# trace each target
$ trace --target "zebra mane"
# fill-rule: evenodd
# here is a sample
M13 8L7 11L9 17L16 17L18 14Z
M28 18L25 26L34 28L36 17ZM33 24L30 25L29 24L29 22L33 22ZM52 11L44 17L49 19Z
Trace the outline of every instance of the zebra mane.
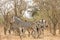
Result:
M15 16L13 18L14 22L18 24L23 22L22 19L19 18Z
M13 16L14 20L21 21L23 20L15 16L14 17Z

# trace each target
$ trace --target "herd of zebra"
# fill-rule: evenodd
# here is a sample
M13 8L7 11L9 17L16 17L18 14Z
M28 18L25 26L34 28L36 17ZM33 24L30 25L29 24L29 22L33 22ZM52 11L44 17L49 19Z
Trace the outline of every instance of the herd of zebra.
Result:
M15 16L13 16L13 20L10 24L9 22L5 23L4 30L4 32L5 36L8 30L9 33L10 35L12 30L14 34L15 33L20 36L20 39L23 35L25 37L26 34L25 34L27 30L28 34L28 37L32 36L34 38L40 38L40 35L44 35L44 30L46 27L46 20L42 19L38 21L34 22L27 21L23 21L19 18Z

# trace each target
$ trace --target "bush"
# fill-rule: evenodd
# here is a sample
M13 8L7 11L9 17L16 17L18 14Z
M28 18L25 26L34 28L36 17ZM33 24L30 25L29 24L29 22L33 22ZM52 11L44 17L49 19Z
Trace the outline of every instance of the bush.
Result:
M0 18L0 24L4 23L3 22L3 18L1 16Z

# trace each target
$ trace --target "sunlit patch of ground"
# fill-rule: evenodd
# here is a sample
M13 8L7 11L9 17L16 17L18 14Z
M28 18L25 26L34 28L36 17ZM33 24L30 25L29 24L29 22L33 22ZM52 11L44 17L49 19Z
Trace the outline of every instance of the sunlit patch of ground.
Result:
M50 33L48 32L50 31L45 31L44 34L44 38L36 39L32 38L32 36L28 37L28 36L24 38L21 39L23 40L60 40L60 36L56 36L58 35L54 36ZM3 28L3 26L0 26L0 40L21 40L19 36L14 35L10 34L12 35L7 34L9 35L4 35Z

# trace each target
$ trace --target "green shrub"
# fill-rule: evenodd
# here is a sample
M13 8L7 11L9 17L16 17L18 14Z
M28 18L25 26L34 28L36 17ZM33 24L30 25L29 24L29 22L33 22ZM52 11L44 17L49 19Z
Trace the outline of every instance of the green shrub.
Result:
M0 18L0 24L3 23L3 18Z

